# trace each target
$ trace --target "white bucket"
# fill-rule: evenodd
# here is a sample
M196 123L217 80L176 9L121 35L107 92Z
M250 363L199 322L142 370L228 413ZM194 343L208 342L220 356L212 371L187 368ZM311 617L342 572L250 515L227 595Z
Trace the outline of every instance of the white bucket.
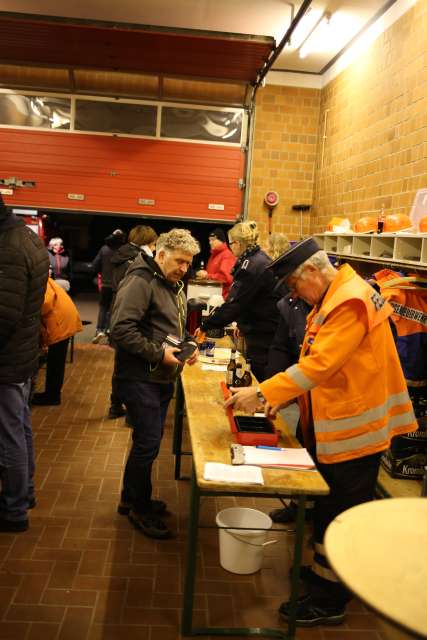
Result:
M221 566L228 571L239 574L250 574L259 570L262 566L264 546L277 542L273 541L266 542L267 531L255 528L270 529L273 523L269 516L257 510L249 508L228 508L219 512L216 517L216 524L220 527L248 527L252 529L219 529L219 539L220 561Z

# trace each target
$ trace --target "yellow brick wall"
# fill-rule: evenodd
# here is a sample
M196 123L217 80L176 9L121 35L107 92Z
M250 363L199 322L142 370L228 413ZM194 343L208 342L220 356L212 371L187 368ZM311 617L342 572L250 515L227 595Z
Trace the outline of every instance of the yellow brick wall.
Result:
M420 1L380 36L363 55L322 90L319 125L319 144L317 152L314 194L314 212L311 231L324 231L328 220L334 215L343 215L353 222L364 215L377 215L383 203L388 212L409 214L416 191L427 186L427 0Z
M417 4L380 36L358 59L322 90L283 87L268 85L257 93L255 133L249 202L249 216L260 224L262 245L266 244L268 214L262 198L269 188L278 191L282 200L273 213L272 230L287 233L292 240L300 236L299 215L291 210L293 204L312 203L311 213L304 215L303 234L324 231L331 216L346 216L353 222L365 215L377 216L383 203L387 212L409 214L416 191L427 186L427 0L418 0Z
M272 221L272 231L287 233L290 239L298 239L300 234L300 214L291 210L293 204L311 204L313 197L314 173L316 156L320 101L320 90L267 85L258 91L256 105L256 113L249 207L249 218L257 221L261 234L261 245L266 246L268 223L268 209L263 203L265 193L270 189L279 192L280 201L274 210ZM304 213L303 226L303 234L309 233L310 215Z

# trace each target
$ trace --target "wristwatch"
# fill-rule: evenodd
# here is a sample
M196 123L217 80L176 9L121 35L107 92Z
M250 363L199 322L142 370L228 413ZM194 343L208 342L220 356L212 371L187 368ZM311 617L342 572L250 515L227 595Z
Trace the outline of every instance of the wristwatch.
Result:
M266 400L261 391L259 386L257 387L256 388L256 394L259 401L263 404L265 404Z

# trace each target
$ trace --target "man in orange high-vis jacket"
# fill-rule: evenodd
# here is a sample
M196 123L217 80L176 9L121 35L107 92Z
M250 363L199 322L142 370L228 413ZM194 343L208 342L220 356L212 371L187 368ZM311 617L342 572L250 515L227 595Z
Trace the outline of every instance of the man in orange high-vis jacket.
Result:
M287 251L269 266L280 280L284 280L292 293L302 298L314 308L307 318L307 327L299 362L255 387L230 390L234 393L225 405L252 412L263 404L267 415L274 416L279 409L295 398L299 400L304 442L316 457L319 470L329 484L330 495L316 499L314 514L314 560L311 568L305 568L302 577L307 581L308 593L298 601L297 624L301 626L313 626L317 624L339 624L344 620L345 606L351 596L329 567L324 552L323 537L328 524L340 513L353 506L373 499L381 452L387 449L393 436L415 430L417 426L388 319L393 312L392 307L346 263L337 271L312 238L308 238ZM285 617L289 615L289 603L283 603L278 611Z

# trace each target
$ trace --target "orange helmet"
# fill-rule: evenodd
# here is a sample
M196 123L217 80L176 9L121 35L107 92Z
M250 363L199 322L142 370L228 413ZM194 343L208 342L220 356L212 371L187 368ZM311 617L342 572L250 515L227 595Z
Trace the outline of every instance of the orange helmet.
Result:
M406 230L412 228L412 224L409 216L405 214L398 213L396 214L390 214L385 217L383 231L386 232L396 232L402 230Z
M427 233L427 216L423 216L419 221L419 232L422 233Z
M355 223L354 228L356 232L362 233L373 232L377 231L377 220L370 216L366 216L361 218Z
M336 231L334 232L350 231L350 223L347 218L339 217L332 217L327 226L327 231Z

